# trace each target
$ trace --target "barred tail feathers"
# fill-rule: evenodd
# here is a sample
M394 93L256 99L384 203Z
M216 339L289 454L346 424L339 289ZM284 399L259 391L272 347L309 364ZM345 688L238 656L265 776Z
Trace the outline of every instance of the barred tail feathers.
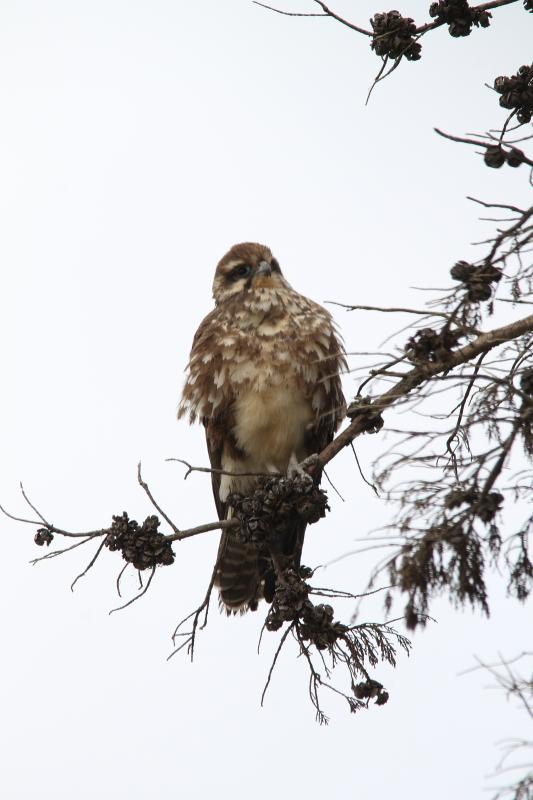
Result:
M255 546L240 541L236 533L230 530L222 533L218 554L215 584L219 589L220 602L228 614L237 613L243 613L250 608L255 609L257 605L260 583L258 552Z

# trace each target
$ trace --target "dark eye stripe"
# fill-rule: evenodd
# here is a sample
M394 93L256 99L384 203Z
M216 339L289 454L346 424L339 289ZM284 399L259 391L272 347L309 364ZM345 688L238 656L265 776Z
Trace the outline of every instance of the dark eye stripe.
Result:
M272 258L271 261L271 266L273 271L276 272L280 273L281 271L278 261L274 258Z
M228 277L230 280L235 281L243 277L247 276L250 272L250 266L245 264L240 264L233 268L229 274Z

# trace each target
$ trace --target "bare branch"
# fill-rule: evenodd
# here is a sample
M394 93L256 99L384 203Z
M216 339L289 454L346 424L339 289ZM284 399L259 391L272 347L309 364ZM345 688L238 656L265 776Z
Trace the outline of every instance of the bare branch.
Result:
M469 344L454 351L446 362L438 362L426 365L423 369L416 367L408 373L389 390L374 400L363 406L348 427L337 436L319 455L319 466L325 466L342 449L347 446L358 436L367 430L369 419L378 417L382 412L429 378L449 371L460 364L464 364L504 342L509 341L527 333L533 332L533 314L522 319L482 334Z
M435 132L441 136L452 141L482 147L486 150L491 147L495 147L494 142L484 142L478 139L478 140L451 135L437 128L434 128ZM531 166L533 166L533 160L529 159L525 154L522 154L522 162ZM500 145L501 149L504 150L503 145ZM514 3L514 0L510 1Z
M188 462L179 458L166 458L166 462L177 462L181 463L187 467L187 470L184 479L185 481L192 472L197 472L230 476L235 477L262 477L270 475L272 473L262 472L240 472L226 471L221 469L193 466Z
M147 495L152 504L173 530L176 535L179 536L180 532L176 525L172 521L168 516L160 507L154 499L148 486L142 478L141 469L141 462L139 462L137 471L138 481L141 486Z
M103 548L105 544L106 539L103 539L100 544L95 554L83 572L78 575L74 580L71 585L71 591L73 591L75 585L79 579L86 575L95 563Z
M179 541L207 532L218 530L224 530L239 527L239 522L234 519L226 519L193 527L165 537L166 541Z
M253 4L254 4L266 9L285 16L296 17L326 17L330 15L323 13L305 13L291 12L279 9L268 5L257 0L252 0Z
M109 611L109 615L118 611L124 609L132 604L141 598L147 592L149 588L155 573L155 565L151 570L150 575L147 582L145 587L136 595L126 603Z

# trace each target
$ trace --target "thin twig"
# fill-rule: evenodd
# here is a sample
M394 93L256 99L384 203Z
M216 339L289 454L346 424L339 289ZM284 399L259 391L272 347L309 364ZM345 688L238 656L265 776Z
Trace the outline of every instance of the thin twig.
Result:
M50 525L44 517L37 509L29 499L24 489L22 482L20 482L20 486L21 492L25 500L30 507L38 516L47 528L51 527Z
M144 589L123 605L113 609L109 611L109 615L117 611L122 610L129 606L141 598L148 590L152 581L153 577L155 573L156 568L155 566L151 568L151 572Z
M287 628L283 635L277 648L270 667L267 679L261 697L261 706L263 706L265 696L270 683L273 672L279 655L288 636L294 628L297 622L293 621Z
M203 630L207 623L211 594L215 583L219 561L217 557L205 596L200 606L180 621L176 627L172 636L173 644L178 636L185 636L186 638L183 644L173 650L166 659L169 660L182 649L186 646L192 662L194 655L195 640L200 616L205 611L204 619L198 630ZM192 631L184 633L179 633L180 628L191 618L193 618Z
M323 472L328 482L342 502L345 502L344 498L338 490L334 484L329 477L329 476L324 468Z
M475 140L465 137L460 137L449 134L437 128L434 128L435 132L441 136L452 141L463 143L485 148L486 149L490 147L496 147L492 141L486 142ZM529 159L524 153L522 156L522 162L527 164L533 167L533 160ZM513 3L515 0L511 0Z
M455 473L456 481L459 482L459 477L457 467L457 461L455 453L450 446L456 437L460 428L467 401L470 394L482 362L486 355L486 352L482 352L477 361L475 367L474 372L469 382L460 405L457 422L454 429L446 441L446 449L449 453L451 458L453 468Z
M177 527L173 522L157 503L153 497L147 483L143 480L141 472L141 462L139 462L137 472L138 482L143 489L147 495L152 504L173 530L175 534L179 535L181 533Z
M178 462L186 466L187 470L184 479L185 481L192 472L197 472L237 477L271 477L273 473L265 472L236 472L213 468L192 466L189 462L179 458L166 458L166 462Z
M328 17L329 15L325 13L314 13L304 12L302 13L285 11L268 5L257 0L252 0L254 4L266 9L285 16L294 17Z
M377 497L379 497L379 493L376 487L372 482L368 481L363 472L352 440L351 447L358 469L361 477L366 484L372 488Z
M407 313L429 317L436 316L448 319L452 316L448 313L444 312L433 311L429 309L415 309L404 307L386 307L366 305L354 305L333 301L325 301L326 303L342 307L349 311L358 310L376 311L384 313Z
M122 597L120 590L120 581L123 575L129 564L129 562L126 562L126 563L121 570L118 575L116 581L116 585L117 593L119 597Z
M73 591L74 587L78 580L87 574L87 573L92 567L96 561L102 550L106 542L105 537L101 542L95 554L83 572L78 575L74 580L71 585L71 591Z
M53 558L83 545L89 541L96 537L94 536L88 536L88 537L69 546L58 550L49 551L44 555L31 560L32 561L28 562L34 565L41 561Z

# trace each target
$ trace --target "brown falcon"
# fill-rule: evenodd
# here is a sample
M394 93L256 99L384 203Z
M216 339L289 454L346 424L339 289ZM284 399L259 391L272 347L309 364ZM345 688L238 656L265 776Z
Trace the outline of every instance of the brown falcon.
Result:
M201 323L194 337L178 417L188 414L191 423L199 420L204 424L211 467L227 473L291 473L308 456L319 451L330 442L344 414L345 408L339 373L345 366L344 350L336 334L331 316L323 307L295 291L283 276L278 262L267 247L253 242L234 245L217 265L213 285L214 309ZM221 601L229 613L257 607L257 600L265 595L264 576L257 547L239 540L235 533L227 531L222 534L216 566L216 584L219 588ZM212 486L219 519L225 519L232 515L227 499L231 491L246 495L253 487L255 478L212 472ZM301 525L284 549L299 564L305 525Z

